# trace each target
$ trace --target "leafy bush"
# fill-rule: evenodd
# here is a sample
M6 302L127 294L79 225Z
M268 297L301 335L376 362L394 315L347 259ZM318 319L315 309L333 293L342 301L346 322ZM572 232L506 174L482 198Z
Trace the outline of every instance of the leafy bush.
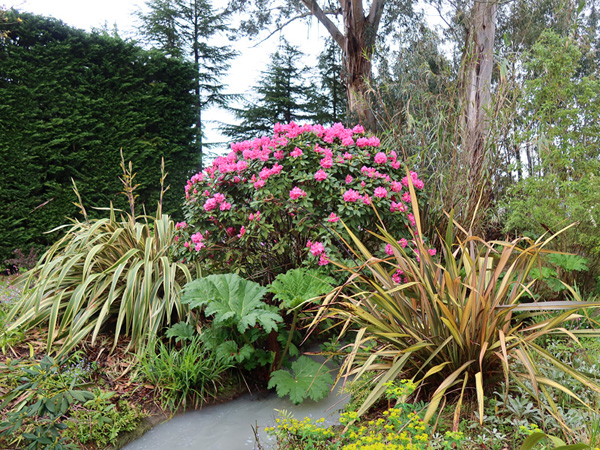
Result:
M262 301L267 289L254 282L246 280L235 274L209 275L186 284L182 302L188 304L190 308L202 310L205 316L212 318L211 324L202 330L201 338L205 346L216 354L221 361L242 366L249 370L259 366L264 366L273 362L273 353L260 347L270 332L276 332L282 319L276 307L268 305Z
M202 345L199 337L195 336L191 341L179 349L166 345L160 341L157 342L155 349L144 354L141 359L141 376L154 385L156 393L164 407L175 412L181 405L185 410L189 401L196 408L210 398L215 398L220 386L222 374L231 366L222 362L211 350Z
M280 302L280 309L286 311L287 317L291 313L292 317L285 341L285 345L275 369L280 368L289 351L291 356L297 356L299 352L293 341L300 315L304 306L319 297L331 291L335 283L334 279L321 273L316 270L309 270L302 268L297 268L278 275L268 288L270 292L274 294L273 300Z
M93 344L102 329L110 327L114 332L114 349L122 332L131 338L127 348L134 347L142 354L149 339L153 339L166 324L170 324L173 317L185 317L188 310L180 301L181 286L193 277L185 264L171 262L170 249L174 242L174 223L168 216L163 214L160 204L155 216L134 216L134 189L131 163L127 172L123 162L125 191L130 201L131 212L117 220L115 208L109 207L109 218L86 221L73 220L73 224L60 227L65 230L64 236L53 245L27 275L25 284L28 288L9 313L10 329L48 325L47 344L49 351L56 342L59 353L64 354L90 335ZM83 214L87 218L86 210L81 206Z
M65 433L65 437L84 445L93 442L100 448L115 444L120 433L134 431L144 414L125 400L121 400L116 404L111 401L115 392L105 392L98 390L94 393L94 397L73 411L67 423L68 429Z
M455 241L454 228L451 222L445 236L440 236L443 254L440 260L431 255L415 234L416 249L407 251L383 228L374 236L393 248L393 256L382 258L375 257L349 229L353 244L352 250L359 262L355 267L335 263L349 274L349 280L324 302L321 312L344 321L350 320L358 330L355 341L343 367L347 374L355 373L359 376L370 370L380 371L376 386L357 413L362 414L383 394L387 382L401 375L414 381L431 400L424 418L426 422L431 418L449 389L464 393L467 388L476 394L481 418L483 414L484 395L504 380L508 386L509 379L528 390L536 399L545 398L548 412L560 421L558 408L551 396L554 388L576 397L572 392L542 375L541 366L550 365L599 393L600 387L591 379L560 361L535 341L546 335L598 335L598 330L576 330L571 334L562 328L562 323L570 319L576 308L597 307L598 303L581 301L576 291L569 288L570 293L577 301L520 304L520 300L529 291L528 275L543 248L551 239L532 241L526 239L486 242L477 237L468 235ZM560 315L532 324L527 323L526 315L514 316L516 311L540 311L554 309L563 310ZM414 207L418 237L422 231L416 201ZM374 350L364 350L367 344L374 345Z
M378 216L371 204L379 211L391 212L390 226L396 235L408 237L406 229L413 221L407 188L408 176L403 178L396 152L379 149L379 138L365 136L361 125L347 130L340 124L329 127L291 124L274 126L274 136L232 144L232 153L218 159L202 173L196 174L188 181L184 208L186 221L179 224L178 256L187 260L202 260L222 272L239 272L249 277L270 281L278 274L300 266L306 261L313 265L324 265L342 248L329 230L334 229L343 232L339 219L343 218L348 226L364 239L368 239L367 229L375 224ZM411 174L413 182L419 189L424 186L415 173Z
M61 434L68 426L61 421L63 417L75 405L84 403L94 397L90 392L75 388L80 387L80 383L61 368L61 363L46 355L39 363L26 364L18 360L11 360L4 369L2 385L6 386L14 380L19 384L1 397L3 401L0 405L0 410L7 411L6 420L0 423L0 436L6 437L10 443L18 445L29 450L46 449L51 448L57 450L77 448L66 444L66 438Z

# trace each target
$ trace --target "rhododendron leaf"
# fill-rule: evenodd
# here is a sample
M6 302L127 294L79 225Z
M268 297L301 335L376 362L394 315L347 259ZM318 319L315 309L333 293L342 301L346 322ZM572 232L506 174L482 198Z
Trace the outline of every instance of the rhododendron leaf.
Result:
M305 302L313 299L331 291L335 282L332 278L321 273L315 270L307 270L303 268L297 268L277 276L273 283L269 287L269 291L275 294L274 299L281 301L281 307L287 309L293 309Z
M254 282L246 280L235 274L218 274L198 279L186 285L184 296L182 302L187 303L193 308L205 307L205 315L214 317L213 322L216 324L237 326L238 332L242 333L249 328L259 325L268 333L277 329L277 323L282 321L282 317L269 309L268 305L261 301L268 289Z
M295 404L300 404L307 398L317 401L327 396L330 386L333 382L333 378L325 366L316 362L305 356L302 356L292 364L292 374L286 370L279 370L272 373L268 386L269 389L275 387L279 397L283 397L289 395L291 401Z

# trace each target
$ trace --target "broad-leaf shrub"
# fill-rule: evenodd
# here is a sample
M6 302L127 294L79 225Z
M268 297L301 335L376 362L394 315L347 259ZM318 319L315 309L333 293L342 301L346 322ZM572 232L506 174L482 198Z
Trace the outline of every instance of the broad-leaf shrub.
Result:
M267 289L254 282L246 280L235 274L216 274L192 281L186 285L182 302L197 312L201 312L210 320L209 324L204 326L200 337L206 348L215 353L220 362L238 365L250 370L273 363L274 352L262 348L270 332L277 332L282 319L276 308L263 302Z
M184 208L186 221L178 224L178 257L188 260L202 260L217 270L242 272L249 276L270 281L278 274L299 266L306 260L313 265L325 265L342 249L331 230L342 232L340 217L362 240L369 240L366 230L375 228L378 212L389 215L388 228L395 236L409 238L406 228L414 224L408 189L408 179L395 151L381 150L379 138L366 136L361 125L346 130L340 123L328 128L318 125L298 125L291 123L287 125L276 124L273 135L232 144L232 151L226 156L217 158L204 172L196 174L188 181ZM420 192L424 184L414 172L410 174L414 185Z

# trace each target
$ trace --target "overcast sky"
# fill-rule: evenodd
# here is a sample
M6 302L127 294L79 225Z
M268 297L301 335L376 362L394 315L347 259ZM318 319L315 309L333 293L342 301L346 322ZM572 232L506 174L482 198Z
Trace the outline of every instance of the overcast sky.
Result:
M56 18L71 26L88 30L106 26L111 30L115 25L121 37L135 39L137 35L136 29L137 21L135 14L146 3L142 0L0 0L0 4L7 8L13 7L19 10ZM244 39L231 43L240 54L232 64L225 82L229 87L228 92L238 94L246 94L257 81L268 61L278 42L278 34L256 47L257 42ZM310 28L300 24L286 31L286 38L307 54L306 64L314 64L327 32L315 20ZM224 111L210 110L202 115L217 121L232 122L234 119ZM217 142L225 140L218 132L215 124L206 123L207 141ZM225 6L226 0L213 0L213 7ZM223 45L228 41L223 40Z

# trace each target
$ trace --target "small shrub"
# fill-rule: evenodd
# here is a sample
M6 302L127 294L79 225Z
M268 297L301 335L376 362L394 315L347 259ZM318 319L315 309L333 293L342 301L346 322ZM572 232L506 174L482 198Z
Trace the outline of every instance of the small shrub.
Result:
M83 404L94 396L86 390L75 389L82 385L62 369L62 364L47 355L39 363L35 362L27 364L23 361L11 360L5 368L6 372L3 376L5 385L18 384L1 397L4 401L0 405L0 410L7 411L5 420L0 423L0 436L4 436L10 444L30 450L44 449L51 448L55 450L72 449L77 447L69 445L63 432L67 427L62 418L69 413L75 405Z
M209 325L204 327L201 334L202 343L225 363L243 367L248 370L272 364L275 352L262 348L269 334L277 331L282 319L275 307L267 304L262 300L268 290L254 282L246 280L235 274L219 274L201 278L187 284L182 301L194 310L203 312L210 321Z
M75 409L67 423L68 429L65 433L66 438L77 442L83 445L90 443L94 443L100 448L115 444L120 433L134 431L144 415L140 410L130 403L123 399L114 404L111 400L115 393L96 390L94 397Z

